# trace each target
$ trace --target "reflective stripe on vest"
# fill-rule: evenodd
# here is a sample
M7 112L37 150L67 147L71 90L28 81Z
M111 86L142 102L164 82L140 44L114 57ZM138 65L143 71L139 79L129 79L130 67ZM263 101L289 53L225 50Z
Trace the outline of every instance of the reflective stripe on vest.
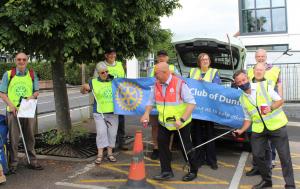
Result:
M150 68L150 76L148 77L154 77L154 72L155 68L154 70L155 66L154 64L154 66ZM175 72L175 66L172 64L170 64L169 67L170 72L173 73Z
M263 132L264 128L263 122L262 121L257 110L257 107L259 107L263 104L268 104L269 107L272 103L272 100L270 96L267 92L268 83L267 81L263 81L258 83L256 91L256 102L251 101L247 96L243 93L240 98L240 101L242 105L247 111L251 118L252 124L252 131L258 133L259 133ZM261 115L266 126L268 130L273 131L282 127L286 125L288 121L286 116L281 107L265 115Z
M167 118L171 118L175 117L176 120L179 120L186 110L187 104L183 102L182 98L181 97L181 91L182 85L184 81L177 77L173 75L172 74L172 78L169 84L166 89L165 94L164 96L163 92L163 88L161 84L157 81L155 84L154 93L155 91L155 99L156 107L159 113L159 121L161 125L166 127L169 130L176 130L176 129L175 125L174 127L175 121L167 121ZM192 121L190 116L183 124L181 127L183 127Z
M264 77L266 80L271 81L273 81L268 84L270 84L275 88L277 82L279 77L280 71L280 69L278 67L274 66L269 70L266 70ZM250 81L251 83L254 77L254 70L253 68L249 68L247 71L247 75Z
M28 70L25 76L21 76L15 75L10 81L8 88L8 92L7 94L9 99L15 107L19 104L20 100L20 97L28 97L32 96L33 92L33 82L29 72ZM8 74L8 78L10 78L11 74L11 70L7 72ZM10 111L9 107L7 105L7 111L11 112Z
M125 72L123 67L122 62L120 62L116 61L115 63L117 64L113 66L111 66L108 64L107 63L107 68L109 72L110 75L114 76L114 78L124 78L125 76Z
M109 113L114 112L113 98L112 89L112 82L101 82L96 78L92 80L92 85L95 95L97 99L97 112L100 113Z
M208 71L207 71L202 79L203 80L208 82L212 82L212 81L214 78L218 70L213 68L209 68ZM190 78L198 80L202 77L201 76L202 72L200 68L192 68L190 71Z

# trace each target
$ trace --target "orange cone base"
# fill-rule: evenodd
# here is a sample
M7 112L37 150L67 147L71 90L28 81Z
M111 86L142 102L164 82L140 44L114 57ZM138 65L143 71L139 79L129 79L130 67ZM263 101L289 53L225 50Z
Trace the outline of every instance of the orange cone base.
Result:
M155 187L149 183L145 181L147 180L145 179L138 181L136 181L128 179L127 183L119 187L119 189L155 189Z

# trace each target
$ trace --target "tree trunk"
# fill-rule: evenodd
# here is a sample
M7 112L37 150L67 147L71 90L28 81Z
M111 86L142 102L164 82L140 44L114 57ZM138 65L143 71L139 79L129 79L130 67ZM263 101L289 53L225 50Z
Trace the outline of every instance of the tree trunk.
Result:
M56 59L56 61L51 63L52 71L53 86L54 92L55 105L56 117L56 122L60 130L68 134L71 132L71 127L72 127L71 123L69 107L66 84L65 79L64 62L62 57L60 57Z

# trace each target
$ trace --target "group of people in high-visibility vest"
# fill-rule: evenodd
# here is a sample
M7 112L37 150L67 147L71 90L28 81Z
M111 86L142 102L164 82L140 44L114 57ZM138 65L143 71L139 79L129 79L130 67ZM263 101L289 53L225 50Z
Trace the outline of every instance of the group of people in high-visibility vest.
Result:
M171 134L177 132L180 136L184 151L184 156L190 167L189 172L183 176L182 181L191 181L197 177L198 170L202 165L207 164L214 170L218 169L215 146L213 142L195 151L191 151L192 147L212 139L214 135L214 123L202 120L193 120L191 115L196 103L186 83L180 78L179 73L174 65L168 65L168 53L162 50L157 53L157 62L149 72L148 76L155 77L156 81L146 106L145 112L140 121L144 123L150 121L152 125L153 151L151 158L155 159L159 158L161 165L161 173L155 176L155 180L166 180L174 177L171 165L171 153L169 147ZM282 93L282 85L280 79L280 69L265 62L267 57L265 50L259 49L256 53L256 65L247 71L239 70L233 75L235 85L243 91L240 100L245 115L245 119L242 128L234 131L233 135L241 135L252 125L251 141L253 156L253 168L245 175L250 176L260 174L263 180L252 188L258 189L272 186L271 169L274 165L275 149L278 153L281 163L284 179L286 183L285 188L295 188L294 177L286 126L288 120L282 109L283 104ZM111 162L117 161L113 154L118 132L120 132L119 144L124 144L124 118L114 114L113 109L112 82L114 78L125 77L124 67L121 62L116 61L116 49L110 48L105 53L105 61L98 63L95 70L95 77L86 84L82 85L80 92L84 93L92 92L94 96L93 114L96 125L97 134L96 141L98 153L95 163L100 165L103 160L103 150L107 147L107 159ZM38 94L37 78L33 71L26 68L28 59L27 55L19 52L16 56L16 68L5 73L0 88L0 96L8 107L8 123L10 131L10 139L12 143L11 172L15 174L18 161L17 154L17 147L19 136L16 117L17 105L17 100L21 95L28 98L37 98ZM210 67L212 62L208 54L200 53L197 60L198 67L190 70L189 77L196 80L221 84L219 70ZM30 119L23 119L25 136L29 143L27 148L32 161L28 167L37 170L44 169L37 162L34 147L33 125ZM153 106L158 110L158 116L149 116Z

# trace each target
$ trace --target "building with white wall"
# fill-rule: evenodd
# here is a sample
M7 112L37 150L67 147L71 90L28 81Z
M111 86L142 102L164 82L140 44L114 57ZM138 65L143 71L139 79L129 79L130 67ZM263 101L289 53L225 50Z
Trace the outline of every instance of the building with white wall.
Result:
M239 0L239 38L245 46L247 50L247 56L245 65L255 64L255 52L258 48L262 48L268 51L267 58L267 62L279 66L281 69L281 79L283 83L284 94L284 98L289 101L300 101L300 26L299 22L300 14L299 8L300 2L299 0ZM287 49L291 49L288 53L284 53Z
M255 64L254 51L259 48L265 48L268 52L268 61L272 63L275 59L277 61L273 63L300 63L300 26L299 22L300 14L299 8L300 2L299 0L239 0L239 34L238 38L243 42L248 51L246 62L248 64ZM278 59L277 59L286 49L291 49L293 56L282 56Z

